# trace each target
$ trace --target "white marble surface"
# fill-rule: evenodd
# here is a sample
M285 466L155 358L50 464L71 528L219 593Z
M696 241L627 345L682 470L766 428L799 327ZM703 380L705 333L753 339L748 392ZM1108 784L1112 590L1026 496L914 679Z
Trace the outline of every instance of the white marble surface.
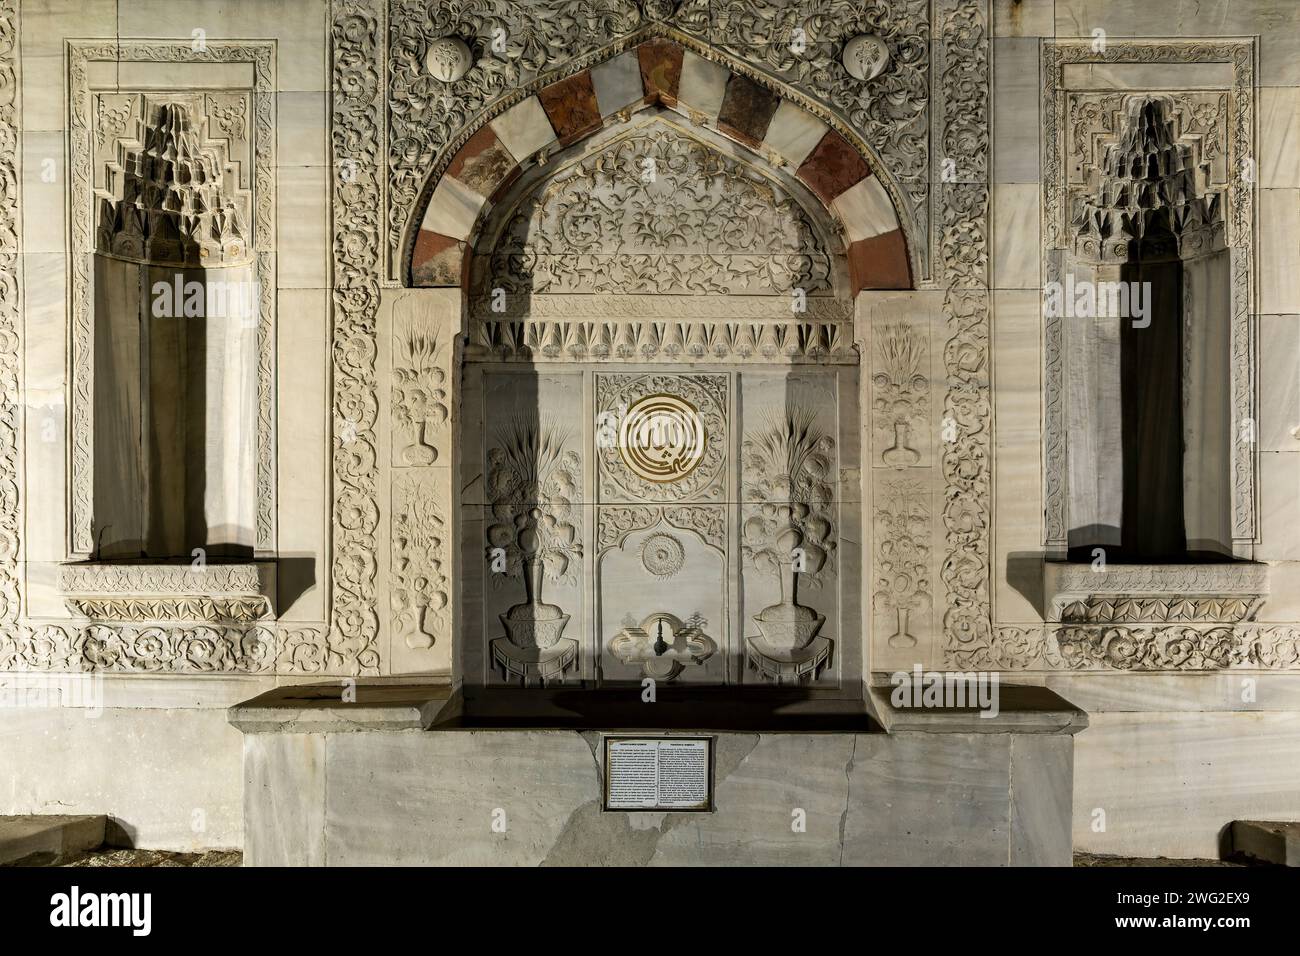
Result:
M490 126L514 158L521 162L543 147L555 141L555 133L538 98L532 96L515 105L491 121Z
M828 127L805 110L787 101L783 100L774 115L765 136L764 145L774 150L788 162L792 168L798 168L825 135Z
M1259 446L1261 451L1300 451L1300 315L1260 315L1259 320L1260 357L1259 376Z
M723 103L729 71L724 68L689 51L684 51L679 88L679 100L686 106L703 114L709 119L716 119Z
M1039 42L1037 38L998 38L993 41L994 98L992 124L993 183L1037 183L1040 178L1040 123L1026 121L1026 117L1037 117L1040 107Z
M41 813L108 814L131 838L135 846L148 849L192 850L239 847L242 843L241 734L227 723L225 710L116 709L96 716L80 708L5 709L0 728L0 766L5 767L6 786L0 789L0 814Z
M869 238L898 229L899 223L891 200L880 179L874 176L869 176L838 196L832 203L832 209L843 223L850 242Z
M1265 314L1300 314L1300 189L1260 189L1257 209L1259 234L1257 252L1259 283L1259 311Z
M1258 169L1260 186L1265 189L1280 188L1300 189L1300 90L1295 87L1266 87L1259 90L1258 97L1260 155Z
M993 185L993 244L991 264L994 290L1039 290L1041 286L1039 273L1041 253L1040 230L1040 187L1034 183L1005 183Z
M714 813L604 813L600 807L600 734L558 731L406 731L325 735L324 780L320 780L320 752L300 735L260 735L249 747L248 779L295 794L248 802L249 812L263 818L247 825L249 862L319 860L320 843L313 828L323 801L327 865L408 864L475 865L949 865L1068 864L1069 737L1026 742L1017 734L717 734Z
M1300 713L1176 714L1144 712L1094 714L1089 730L1075 739L1074 844L1077 851L1145 857L1156 856L1218 858L1222 831L1235 819L1300 820ZM1104 810L1105 831L1094 831L1095 810Z
M451 177L444 177L439 181L425 213L421 229L460 239L467 239L485 202L485 198L459 181Z
M627 51L591 68L591 78L599 110L603 116L640 101L644 94L637 51Z

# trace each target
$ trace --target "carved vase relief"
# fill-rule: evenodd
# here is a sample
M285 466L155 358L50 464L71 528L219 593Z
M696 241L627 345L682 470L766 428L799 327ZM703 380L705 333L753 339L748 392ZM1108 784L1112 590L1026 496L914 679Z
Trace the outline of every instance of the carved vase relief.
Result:
M562 637L571 617L555 604L545 602L542 592L547 581L572 581L580 568L583 550L580 538L581 513L578 507L581 467L577 452L569 447L573 432L550 421L536 423L520 418L501 426L487 458L487 483L491 506L491 523L487 526L488 562L502 570L491 579L498 584L522 584L523 600L498 616L506 635L491 642L493 664L501 670L502 678L544 682L561 676L576 661L578 642Z
M437 328L430 313L416 308L414 299L408 296L395 310L393 340L393 361L391 395L394 430L394 465L422 466L436 464L445 453L449 420L448 373L449 336Z
M781 684L811 673L815 677L829 659L833 642L819 634L826 617L798 601L801 579L810 587L821 587L820 574L832 563L836 548L834 523L835 440L816 424L813 412L803 409L794 409L780 416L773 415L766 428L747 434L742 447L743 493L742 557L745 567L777 576L781 601L764 608L753 618L760 635L747 638L750 667Z
M426 471L409 471L395 476L393 492L393 564L390 597L395 631L410 649L427 649L449 634L449 546L451 530L446 520L447 506L436 476Z
M842 523L856 528L857 510L842 513L839 488L840 462L836 406L853 422L856 375L818 370L793 378L786 372L606 372L577 364L536 377L500 366L469 375L470 391L484 403L469 416L482 423L485 550L475 560L484 569L481 600L471 588L487 649L480 668L488 683L555 681L638 685L641 679L692 684L815 683L833 692L845 678L832 652L842 622L840 589L855 579L856 564L844 567L838 551ZM494 419L530 402L543 424L497 427ZM750 408L754 424L746 431L735 425L738 407ZM582 514L595 517L588 549ZM591 409L588 428L577 427L580 408ZM470 504L466 517L472 521L480 506Z

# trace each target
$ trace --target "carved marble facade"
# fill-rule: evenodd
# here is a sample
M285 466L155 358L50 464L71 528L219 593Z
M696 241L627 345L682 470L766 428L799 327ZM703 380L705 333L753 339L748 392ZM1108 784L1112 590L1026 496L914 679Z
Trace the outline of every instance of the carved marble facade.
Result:
M677 681L769 682L789 674L750 662L757 615L790 603L818 615L826 657L789 662L797 679L845 692L862 675L908 665L1019 670L1277 668L1295 666L1299 626L1268 616L1276 587L1209 586L1180 604L1164 593L1095 587L1055 609L1039 592L1034 610L1001 615L994 598L1010 572L997 552L993 256L991 4L978 0L711 3L332 0L314 11L329 72L307 87L285 71L304 69L261 25L195 46L170 21L157 40L97 31L59 38L67 80L57 93L68 143L58 218L66 228L66 287L33 285L20 266L21 188L37 195L39 177L9 150L0 249L0 367L10 399L0 430L4 512L0 517L0 666L171 672L426 674L491 683L541 677L539 661L492 653L513 607L558 607L558 616L509 621L577 644L546 680L630 680L656 669ZM120 200L122 159L139 146L141 120L163 104L182 105L224 153L222 177L243 211L258 283L255 554L229 574L277 565L274 588L170 587L145 568L139 588L61 584L58 565L94 555L94 272L100 202ZM1060 253L1101 239L1069 211L1097 188L1132 101L1157 97L1203 180L1208 238L1231 251L1231 420L1259 422L1257 208L1245 161L1258 153L1254 40L1115 40L1099 55L1083 40L1042 44L1042 282L1056 274ZM711 439L671 490L597 442L597 415L663 395L672 400L649 416L693 413ZM1043 319L1040 554L1065 540L1061 329ZM1261 543L1261 461L1248 441L1230 445L1231 535L1239 558ZM1156 89L1076 83L1075 67L1222 63L1222 82ZM22 457L47 419L35 405L51 404L67 469L45 494ZM319 274L298 284L286 235L303 211L291 202L322 206ZM804 472L780 473L791 499L764 513L763 450L801 445ZM65 340L33 350L27 286L65 310ZM660 596L695 578L711 582L684 605L605 606L632 581ZM889 55L877 74L844 66L844 44L859 34L879 38ZM280 110L304 89L316 91L321 113L309 137ZM430 46L451 36L467 45L470 61L430 72ZM519 473L507 425L526 453L555 452L547 477ZM792 571L765 535L812 553L816 571ZM24 515L54 510L66 490L66 513L23 539ZM319 170L305 202L286 188L299 165ZM22 116L16 95L0 111L10 141L20 140ZM295 439L320 402L328 434ZM4 60L21 88L21 57L10 42ZM314 348L299 370L283 343ZM499 588L490 566L495 547L507 551Z

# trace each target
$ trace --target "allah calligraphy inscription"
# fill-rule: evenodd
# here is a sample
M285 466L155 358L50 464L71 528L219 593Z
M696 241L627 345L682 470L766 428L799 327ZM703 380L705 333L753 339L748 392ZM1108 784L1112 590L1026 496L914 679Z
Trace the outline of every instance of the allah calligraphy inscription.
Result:
M702 461L707 441L707 435L697 408L688 401L673 395L659 394L645 397L629 408L620 425L618 446L622 459L629 469L647 481L656 482L675 482L694 471Z
M659 502L693 500L722 500L726 460L729 381L727 375L705 374L648 373L596 374L596 395L599 412L598 447L600 498L604 501Z

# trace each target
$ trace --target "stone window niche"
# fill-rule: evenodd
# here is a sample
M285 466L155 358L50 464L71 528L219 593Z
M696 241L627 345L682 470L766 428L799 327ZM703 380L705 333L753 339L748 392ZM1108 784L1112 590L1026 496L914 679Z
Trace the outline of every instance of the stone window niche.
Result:
M1048 388L1062 404L1059 432L1049 422L1048 453L1063 439L1064 474L1047 477L1060 483L1064 504L1063 540L1050 538L1044 573L1045 618L1071 626L1176 623L1238 624L1253 619L1268 591L1267 566L1237 560L1253 556L1234 513L1243 489L1234 487L1234 465L1240 470L1241 367L1233 367L1243 346L1233 324L1248 252L1228 242L1226 190L1215 188L1201 138L1184 133L1172 97L1137 95L1126 97L1112 137L1102 144L1074 199L1065 248L1051 255L1044 309L1049 339Z
M1132 563L1186 563L1233 560L1231 467L1234 439L1230 378L1232 291L1231 253L1225 242L1224 195L1208 187L1208 163L1202 162L1195 143L1179 141L1167 99L1135 96L1128 100L1122 128L1089 175L1087 192L1077 200L1070 228L1071 247L1061 256L1060 278L1048 287L1044 309L1061 323L1066 436L1067 559Z
M139 142L119 146L119 162L108 171L112 198L101 198L94 256L93 503L94 558L105 560L192 560L200 548L207 559L252 560L256 541L257 501L256 457L259 290L255 257L247 237L247 195L239 192L221 143L207 141L185 104L155 105L139 133Z

